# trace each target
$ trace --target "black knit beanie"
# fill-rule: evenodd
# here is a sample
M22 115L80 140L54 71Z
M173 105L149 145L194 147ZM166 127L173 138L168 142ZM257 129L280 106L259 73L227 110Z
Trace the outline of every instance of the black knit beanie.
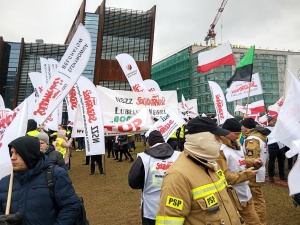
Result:
M241 123L241 125L249 129L252 129L256 127L256 125L255 121L251 118L245 118Z
M159 131L155 130L151 132L150 132L148 140L150 146L153 146L158 143L165 143L164 139L162 135Z
M237 120L234 118L230 118L226 120L223 125L222 128L228 130L232 132L241 132L241 125L238 120Z
M11 149L12 146L24 161L26 165L27 165L29 169L33 168L38 162L40 158L40 146L39 139L35 137L27 136L23 136L14 140L8 144L9 149Z

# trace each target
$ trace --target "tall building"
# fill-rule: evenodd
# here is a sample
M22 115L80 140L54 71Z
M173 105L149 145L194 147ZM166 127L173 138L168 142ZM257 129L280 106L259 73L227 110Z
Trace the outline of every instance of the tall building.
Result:
M41 72L40 57L56 59L58 61L61 59L78 27L80 23L84 24L91 36L92 44L93 49L88 63L83 73L90 80L96 85L100 85L115 90L130 90L130 86L121 68L115 58L115 56L121 53L128 53L134 58L144 79L149 79L151 76L151 70L156 9L156 5L146 11L128 9L114 8L105 6L106 0L104 0L94 13L85 12L86 0L83 0L76 16L64 43L60 44L49 44L45 43L41 40L37 40L36 43L26 43L23 38L20 43L7 42L0 35L0 92L7 108L14 108L34 91L27 72Z
M197 70L198 62L198 56L199 52L209 50L214 47L206 46L191 45L158 62L154 63L152 67L152 79L156 81L162 90L177 90L178 100L180 103L182 94L184 95L185 99L197 99L199 113L215 113L215 110L209 86L207 81L214 81L219 84L225 95L227 86L226 83L232 75L235 69L235 66L223 66L215 68L205 73L201 73ZM283 85L286 67L287 55L300 55L299 52L255 49L253 73L259 73L264 93L263 95L258 95L250 97L250 103L259 100L264 100L267 107L268 106L273 104L283 95ZM248 49L244 47L232 46L236 64L243 58ZM246 99L236 101L227 103L228 111L233 115L235 105L246 105Z

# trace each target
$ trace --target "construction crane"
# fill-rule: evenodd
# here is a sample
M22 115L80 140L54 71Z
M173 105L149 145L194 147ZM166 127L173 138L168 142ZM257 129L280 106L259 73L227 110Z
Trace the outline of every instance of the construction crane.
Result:
M221 15L221 14L224 10L226 4L228 0L223 0L223 1L220 8L219 7L218 12L214 19L213 23L211 24L209 29L207 35L204 40L206 43L207 46L209 41L210 39L210 43L215 45L216 44L215 42L215 38L216 34L214 30L215 27Z

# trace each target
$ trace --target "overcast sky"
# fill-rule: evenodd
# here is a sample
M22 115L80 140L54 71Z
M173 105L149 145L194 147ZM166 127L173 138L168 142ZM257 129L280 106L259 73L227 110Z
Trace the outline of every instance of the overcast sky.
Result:
M233 45L242 45L246 46L255 45L262 48L299 51L300 49L300 0L228 0L226 7L215 29L217 34L216 39L216 43L223 43L228 41ZM195 42L202 43L206 35L210 25L213 21L219 7L220 7L223 0L112 0L106 0L106 7L126 8L146 11L156 5L156 16L155 33L153 62L165 57ZM3 36L5 41L10 41L19 42L23 36L26 42L35 42L36 39L43 39L45 43L63 44L82 1L80 0L0 0L0 36ZM87 0L86 12L94 12L101 3L101 0ZM223 28L221 31L221 23Z

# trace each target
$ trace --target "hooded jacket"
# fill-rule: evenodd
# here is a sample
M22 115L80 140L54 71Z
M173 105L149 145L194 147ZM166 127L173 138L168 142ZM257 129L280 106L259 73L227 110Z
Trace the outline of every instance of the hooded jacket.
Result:
M180 152L174 151L170 145L166 143L157 143L148 150L142 153L138 153L138 158L139 162L136 161L133 165L129 173L129 185L133 188L138 188L142 189L142 196L141 200L143 212L143 217L148 219L155 220L156 214L157 209L160 197L161 186L164 174L177 158ZM162 137L160 133L161 139Z
M142 157L137 157L136 161L134 163L131 168L129 172L128 179L129 186L133 189L143 189L144 185L145 174L145 170L143 162L141 158ZM162 143L143 152L146 154L158 159L167 159L171 157L173 155L174 151L170 145L166 143Z
M65 163L63 157L63 156L60 152L56 151L53 145L49 144L48 147L45 152L45 155L48 156L51 161L52 161L53 165L58 165L60 167L65 168Z
M15 172L14 177L12 193L12 199L10 213L20 212L23 216L22 221L22 225L56 225L60 224L69 225L73 225L78 215L80 207L80 200L76 194L69 177L66 171L62 168L55 166L53 172L54 182L55 204L50 195L50 191L46 182L46 170L51 164L51 160L42 153L40 153L40 159L33 168L23 171ZM1 180L0 185L0 215L5 213L10 175L8 175Z
M213 164L209 163L205 160L198 157L185 149L183 153L179 155L177 159L169 169L166 174L163 181L160 201L157 213L156 220L158 224L198 225L215 224L220 224L237 225L241 224L240 220L226 189L227 183L223 173L219 167L216 171Z

